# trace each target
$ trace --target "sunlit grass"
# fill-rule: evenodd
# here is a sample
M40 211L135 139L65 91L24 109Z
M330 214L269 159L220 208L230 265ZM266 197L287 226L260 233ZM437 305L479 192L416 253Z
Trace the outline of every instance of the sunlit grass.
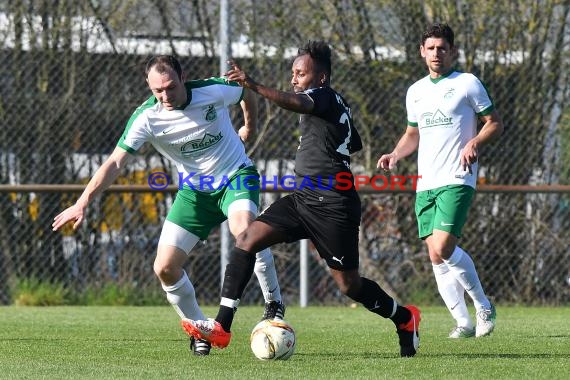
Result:
M294 356L286 362L261 362L249 350L249 332L262 314L262 307L243 307L239 309L233 328L234 338L226 350L214 350L209 357L195 357L188 351L188 339L179 327L177 314L169 307L0 307L0 379L7 379L229 379L469 379L570 379L570 308L544 308L498 307L498 325L495 333L485 339L451 340L446 337L453 324L444 307L423 307L420 353L414 358L400 359L394 325L360 308L326 307L301 308L289 305L286 318L296 330L298 345ZM212 316L216 310L210 307L204 311Z

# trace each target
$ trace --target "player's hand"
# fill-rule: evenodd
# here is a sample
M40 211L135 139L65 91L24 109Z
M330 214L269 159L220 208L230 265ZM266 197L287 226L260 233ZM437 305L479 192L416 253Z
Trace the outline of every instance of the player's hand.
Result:
M471 165L478 161L478 151L476 143L474 140L470 140L462 150L460 156L460 160L461 166L465 172L467 169L470 175L472 172Z
M53 231L57 231L59 229L67 223L74 220L73 229L76 230L82 222L84 218L84 209L77 205L73 205L66 209L55 217L52 226Z
M381 168L382 169L386 172L388 172L395 168L397 163L398 159L394 153L389 153L391 154L385 154L380 157L377 163L377 168Z
M227 61L230 68L224 75L229 81L234 81L238 83L243 87L249 87L248 85L251 80L247 74L232 60Z
M244 142L249 141L247 140L251 138L254 136L255 132L253 129L249 127L244 125L238 130L238 134L241 140Z

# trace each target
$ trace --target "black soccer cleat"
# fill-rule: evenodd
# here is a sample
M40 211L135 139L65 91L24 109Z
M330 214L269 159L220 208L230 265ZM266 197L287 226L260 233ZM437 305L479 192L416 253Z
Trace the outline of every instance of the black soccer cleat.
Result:
M196 340L194 337L190 337L190 349L193 353L194 355L199 356L204 356L209 355L211 349L211 345L208 341L201 339Z
M282 302L278 301L272 301L270 302L266 302L263 316L261 320L274 319L279 319L283 320L284 318L286 306Z

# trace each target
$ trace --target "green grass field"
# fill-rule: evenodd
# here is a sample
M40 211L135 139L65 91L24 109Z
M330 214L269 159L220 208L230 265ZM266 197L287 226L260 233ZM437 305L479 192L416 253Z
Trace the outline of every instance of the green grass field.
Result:
M458 341L445 338L453 323L444 307L422 307L421 342L420 351L415 358L400 358L395 329L392 323L377 317L361 308L325 307L302 308L289 306L286 319L295 327L298 341L295 355L288 361L263 362L255 358L249 348L249 333L262 312L262 307L241 307L233 326L234 337L229 347L223 350L213 350L209 357L195 357L188 351L188 340L178 323L178 318L171 307L0 307L0 379L283 379L565 379L570 379L570 308L499 307L496 332L491 337ZM214 315L216 308L209 307L204 310L209 315Z

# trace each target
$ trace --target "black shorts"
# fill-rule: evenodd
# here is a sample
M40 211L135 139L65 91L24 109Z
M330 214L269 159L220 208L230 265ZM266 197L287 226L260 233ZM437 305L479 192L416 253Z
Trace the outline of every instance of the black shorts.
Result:
M257 217L257 220L265 223L286 234L288 243L307 238L313 242L320 256L326 261L328 266L333 269L343 271L358 269L359 263L359 232L361 213L360 199L356 191L348 191L341 193L330 191L304 191L297 191L278 200Z

